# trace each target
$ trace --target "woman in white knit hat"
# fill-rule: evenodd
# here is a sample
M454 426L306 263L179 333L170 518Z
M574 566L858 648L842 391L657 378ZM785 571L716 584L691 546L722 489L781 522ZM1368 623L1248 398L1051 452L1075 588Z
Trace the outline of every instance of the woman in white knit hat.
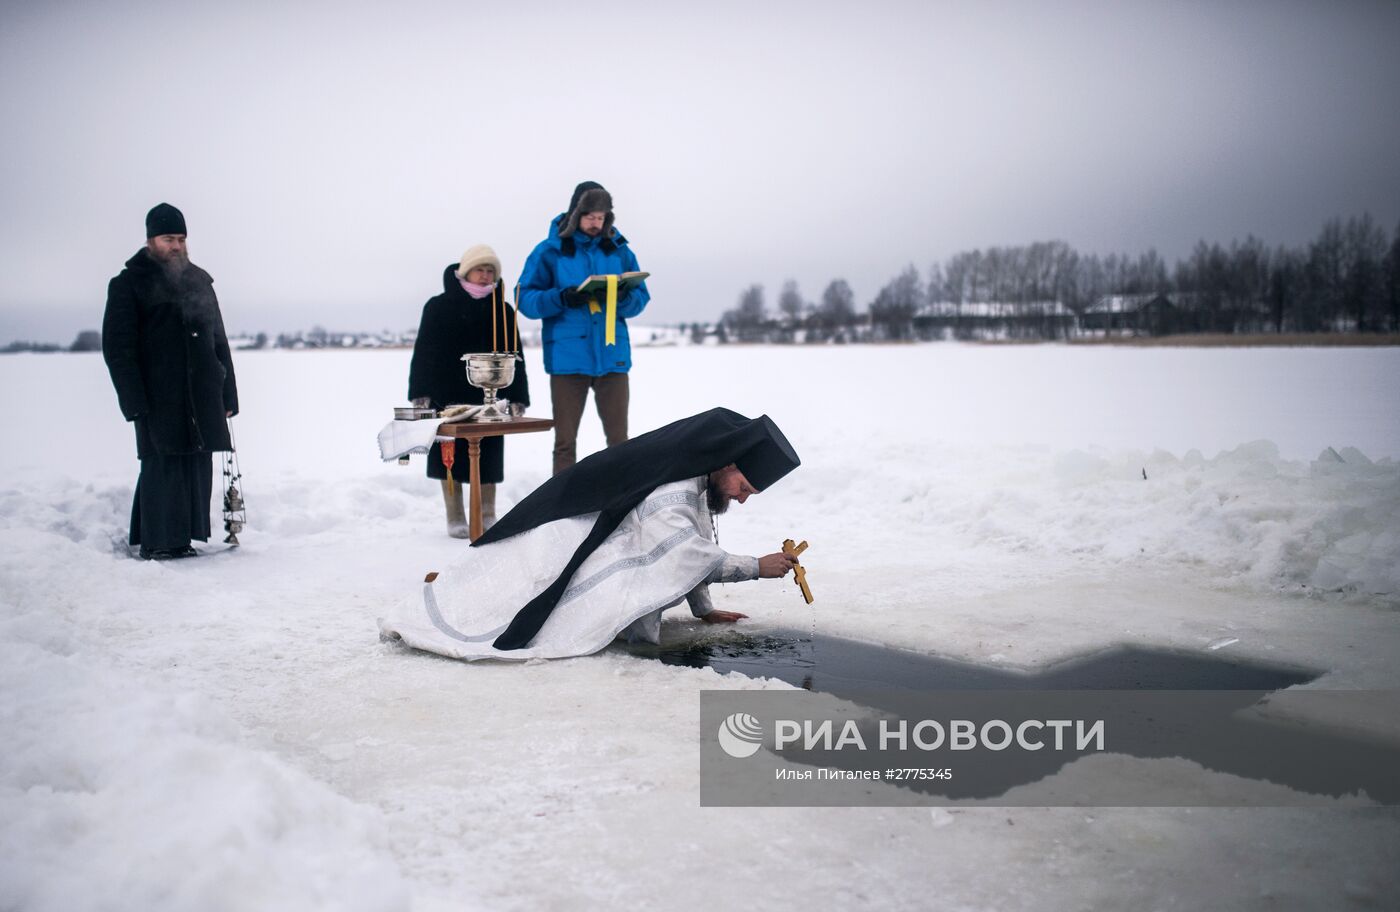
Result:
M443 292L425 303L410 368L408 397L416 406L440 408L456 404L478 404L484 401L484 391L468 383L462 354L513 350L517 344L516 313L505 300L500 261L489 245L478 245L466 250L459 263L447 265L443 275ZM436 443L428 456L427 476L441 481L450 536L469 538L462 486L469 482L469 466L463 446L461 458L455 459L449 478ZM481 440L480 465L483 521L488 528L495 520L495 487L503 478L503 437L497 436ZM528 381L523 360L517 362L513 383L499 392L518 417L529 404Z

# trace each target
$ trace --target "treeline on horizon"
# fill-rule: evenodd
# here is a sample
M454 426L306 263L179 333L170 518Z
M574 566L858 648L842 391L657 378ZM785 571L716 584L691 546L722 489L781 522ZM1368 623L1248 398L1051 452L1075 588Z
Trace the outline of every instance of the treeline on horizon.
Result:
M749 285L712 332L705 323L691 326L693 338L713 333L720 341L809 342L998 337L1054 339L1087 334L1168 335L1182 333L1394 333L1400 330L1400 226L1392 237L1368 215L1327 221L1315 240L1303 247L1269 246L1254 236L1228 244L1199 242L1190 255L1170 268L1154 249L1141 254L1080 254L1062 240L960 252L922 275L912 264L883 286L862 312L847 281L834 278L814 303L805 299L795 281L785 282L772 312L766 305L762 284Z
M229 341L240 340L245 343L236 347L240 350L258 350L270 348L394 347L412 347L412 336L387 330L375 333L358 332L352 333L336 333L317 326L308 332L282 333L273 340L264 331L245 337L232 337ZM0 348L0 354L72 352L100 352L102 348L101 333L96 330L81 330L70 345L64 346L56 343L25 340L15 340Z
M691 341L794 343L1000 338L1036 340L1118 335L1160 336L1189 333L1233 334L1400 333L1400 225L1391 236L1368 215L1328 221L1313 241L1302 247L1269 246L1254 236L1228 244L1198 242L1190 256L1170 268L1154 249L1142 254L1080 254L1063 240L965 251L932 265L926 278L912 264L884 285L862 310L845 278L832 279L815 302L806 300L795 281L784 282L773 311L768 308L762 284L749 285L717 323L681 323ZM309 332L283 333L273 339L260 332L248 340L248 349L411 346L412 333L337 333L318 326ZM14 341L0 349L0 353L101 350L100 333L84 329L68 347L46 342Z

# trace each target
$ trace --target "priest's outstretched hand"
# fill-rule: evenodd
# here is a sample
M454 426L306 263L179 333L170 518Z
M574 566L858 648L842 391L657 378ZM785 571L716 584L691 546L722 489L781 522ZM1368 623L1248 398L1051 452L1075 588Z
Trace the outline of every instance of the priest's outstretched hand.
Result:
M759 558L759 578L782 578L795 567L798 562L796 558L780 551Z
M780 578L785 576L798 564L797 559L785 553L780 551L759 558L759 578ZM742 613L715 609L701 616L706 623L733 623L748 616Z

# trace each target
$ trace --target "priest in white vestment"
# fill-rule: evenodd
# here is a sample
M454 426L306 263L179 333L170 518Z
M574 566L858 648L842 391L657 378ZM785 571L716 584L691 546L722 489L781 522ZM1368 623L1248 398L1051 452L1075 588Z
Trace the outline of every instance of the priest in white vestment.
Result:
M465 660L552 658L592 654L620 636L628 641L659 643L661 612L686 601L694 615L710 622L733 622L744 615L713 609L708 584L783 577L796 561L781 552L758 557L728 554L715 543L713 516L761 491L800 464L795 453L771 418L749 419L722 408L677 422L594 455L544 484L507 515L453 567L428 575L418 590L379 622L382 634L414 647Z

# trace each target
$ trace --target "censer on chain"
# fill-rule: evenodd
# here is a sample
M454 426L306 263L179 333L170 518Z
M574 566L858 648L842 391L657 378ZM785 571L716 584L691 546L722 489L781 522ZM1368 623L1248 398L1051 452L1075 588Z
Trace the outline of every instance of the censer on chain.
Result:
M232 426L229 422L230 450L223 453L222 464L222 475L224 491L223 504L224 528L227 534L224 542L234 547L239 545L237 534L242 531L246 522L246 511L243 496L240 489L242 476L233 442Z

